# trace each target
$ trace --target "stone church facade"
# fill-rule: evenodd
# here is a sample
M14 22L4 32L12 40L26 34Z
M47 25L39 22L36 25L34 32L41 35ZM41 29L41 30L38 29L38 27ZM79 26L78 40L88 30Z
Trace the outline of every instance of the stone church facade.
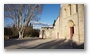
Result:
M41 37L46 38L56 38L65 39L69 39L74 41L78 43L84 43L84 4L61 4L60 7L60 13L54 24L55 25L51 28L52 27L42 27L40 30L40 36L38 37L43 38Z

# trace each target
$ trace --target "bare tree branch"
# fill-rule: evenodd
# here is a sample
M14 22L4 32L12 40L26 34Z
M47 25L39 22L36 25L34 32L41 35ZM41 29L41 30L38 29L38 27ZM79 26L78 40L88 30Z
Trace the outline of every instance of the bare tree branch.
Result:
M15 27L18 29L19 33L19 34L23 35L26 25L27 27L28 25L31 19L32 20L37 19L38 21L38 16L42 11L43 5L39 4L5 4L4 7L4 16L5 18L8 17L12 19L13 19Z

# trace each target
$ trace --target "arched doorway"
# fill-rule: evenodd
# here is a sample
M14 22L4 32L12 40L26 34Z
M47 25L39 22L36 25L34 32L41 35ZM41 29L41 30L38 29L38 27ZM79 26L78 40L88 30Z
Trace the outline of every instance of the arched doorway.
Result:
M70 29L70 40L72 40L74 32L74 22L71 20L69 20L68 23L68 25Z

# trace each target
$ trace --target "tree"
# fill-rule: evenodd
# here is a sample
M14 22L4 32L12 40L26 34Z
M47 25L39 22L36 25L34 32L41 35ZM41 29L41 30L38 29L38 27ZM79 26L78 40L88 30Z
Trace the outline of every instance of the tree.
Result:
M38 14L39 16L42 11L43 5L39 4L5 4L4 7L4 18L11 18L14 22L14 24L17 29L19 34L19 38L23 38L23 34L25 30L25 29L28 25L31 20L39 19L38 18Z
M53 26L55 26L55 24L56 20L54 20Z

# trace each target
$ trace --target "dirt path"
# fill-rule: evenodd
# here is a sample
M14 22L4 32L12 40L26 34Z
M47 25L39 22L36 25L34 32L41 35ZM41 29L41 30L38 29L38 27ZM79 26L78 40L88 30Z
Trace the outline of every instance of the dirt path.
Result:
M32 38L27 38L23 39L16 39L6 40L4 41L4 45L5 49L72 49L71 43L69 42L67 41L69 40L61 39L46 39Z

